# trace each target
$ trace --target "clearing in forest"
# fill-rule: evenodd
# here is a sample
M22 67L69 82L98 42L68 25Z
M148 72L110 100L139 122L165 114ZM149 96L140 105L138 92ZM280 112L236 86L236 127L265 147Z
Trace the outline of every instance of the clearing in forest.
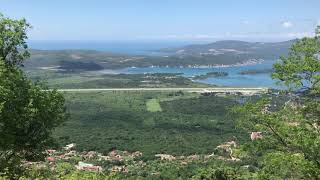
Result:
M162 111L161 107L159 103L159 100L157 99L151 99L147 101L146 104L147 110L151 112L158 112Z

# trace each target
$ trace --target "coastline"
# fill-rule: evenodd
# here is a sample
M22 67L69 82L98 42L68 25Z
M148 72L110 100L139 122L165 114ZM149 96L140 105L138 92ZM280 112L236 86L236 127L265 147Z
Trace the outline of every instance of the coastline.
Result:
M197 68L201 69L204 68L213 68L230 67L237 67L253 65L257 64L261 64L266 60L262 59L252 59L239 63L231 64L227 65L225 64L221 64L203 65L196 65L178 66L168 66L170 65L162 66L150 66L147 68ZM130 67L128 68L138 68L134 66Z

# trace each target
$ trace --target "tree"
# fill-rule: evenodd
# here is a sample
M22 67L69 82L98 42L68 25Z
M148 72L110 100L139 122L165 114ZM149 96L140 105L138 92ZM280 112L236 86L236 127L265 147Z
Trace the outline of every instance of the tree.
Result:
M6 66L10 66L12 67L16 66L21 65L24 60L28 58L29 58L30 54L28 50L28 46L26 42L27 36L26 32L30 28L31 28L30 24L27 23L25 19L17 20L10 19L5 17L0 13L0 56L5 63Z
M238 118L238 125L250 132L259 132L263 136L242 146L239 156L257 169L256 173L258 178L265 179L320 179L320 103L318 97L320 94L319 88L320 72L320 61L319 57L320 51L319 27L318 26L316 36L312 38L305 38L295 41L287 58L282 56L280 61L274 65L275 73L271 76L289 87L288 91L296 96L291 97L286 95L287 102L282 104L278 102L280 98L263 99L255 103L249 103L233 110Z
M0 15L0 174L6 174L13 178L21 172L20 164L21 160L33 160L41 158L46 147L50 146L53 140L51 136L52 131L58 126L62 124L67 118L66 108L65 108L63 95L54 90L52 91L43 89L42 87L31 82L24 74L20 67L25 59L30 55L27 49L26 40L26 30L31 26L24 20L13 20Z
M262 138L250 142L242 146L242 151L240 154L240 159L247 161L252 165L260 169L258 173L265 172L269 172L270 177L279 175L279 179L294 178L312 178L319 177L320 159L319 153L320 137L319 130L315 123L304 114L304 110L308 110L308 106L305 107L298 105L288 103L278 108L272 110L271 105L274 103L267 100L262 100L256 103L249 103L242 107L239 107L236 111L238 117L238 123L240 127L244 128L249 132L262 132ZM318 103L318 108L320 107Z
M306 37L301 39L294 43L292 47L288 57L281 57L281 61L275 64L274 67L275 73L271 76L275 79L279 79L282 83L291 88L291 90L297 90L304 91L310 94L320 94L320 32L320 25L316 30L316 36L311 38Z

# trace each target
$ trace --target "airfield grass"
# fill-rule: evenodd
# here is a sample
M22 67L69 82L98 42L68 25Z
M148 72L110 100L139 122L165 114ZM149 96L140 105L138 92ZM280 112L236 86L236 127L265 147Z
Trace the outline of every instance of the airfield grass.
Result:
M162 111L161 107L159 103L159 100L157 99L151 99L146 102L147 110L151 112L158 112Z
M140 151L144 153L144 157L148 159L153 158L155 153L166 153L176 155L183 155L212 153L217 145L236 138L239 140L247 139L247 135L235 128L235 123L232 118L227 116L228 108L238 104L233 97L217 97L213 96L205 97L195 93L179 92L123 92L116 91L112 92L91 92L65 93L68 108L70 115L70 120L63 126L57 129L54 134L61 146L70 143L77 143L77 150L92 150L102 152L108 152L113 149L133 151Z

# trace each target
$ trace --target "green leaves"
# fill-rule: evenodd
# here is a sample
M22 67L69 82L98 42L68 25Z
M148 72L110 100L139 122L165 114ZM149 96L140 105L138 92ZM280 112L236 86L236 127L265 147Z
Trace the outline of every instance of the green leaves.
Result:
M259 170L258 177L260 179L311 179L316 178L309 173L312 172L316 170L316 166L309 161L305 160L303 154L295 153L291 153L275 152L273 153L269 153L264 156L262 163L263 167L260 172Z
M27 37L26 32L30 25L24 19L20 20L14 20L7 18L0 14L0 174L4 172L12 178L18 177L20 170L20 160L37 160L42 157L44 149L52 144L51 134L53 130L67 119L66 109L64 103L64 96L56 91L43 91L43 88L34 84L27 78L19 67L24 60L30 56L26 42Z
M290 93L303 90L304 94L294 97L288 96L286 102L283 102L281 106L275 104L273 101L280 98L280 95L271 99L263 99L255 103L249 103L234 110L234 114L238 114L238 125L249 132L256 131L262 132L263 137L246 144L241 147L242 153L240 158L249 162L257 168L257 179L319 179L320 177L320 115L320 102L317 98L320 94L320 42L319 40L320 30L319 26L316 31L316 37L312 38L305 38L298 40L292 47L288 57L281 57L280 61L273 66L275 71L272 75L272 78L276 79L288 87Z
M22 71L13 67L5 68L9 66L0 66L0 124L0 152L12 152L13 156L7 156L2 159L0 157L0 164L2 161L7 162L11 158L18 156L22 159L35 160L42 156L42 153L44 149L52 144L51 134L54 129L62 124L67 118L66 109L64 103L64 96L56 91L43 91L42 87L35 85L25 77ZM19 167L15 164L11 164L14 166Z
M290 100L280 107L272 108L274 103L269 100L263 99L255 103L248 103L233 110L238 117L238 125L249 132L262 132L262 138L254 140L242 146L239 154L241 159L249 162L257 166L259 175L263 179L267 177L274 179L283 179L295 177L304 177L306 176L315 178L320 176L320 171L318 170L320 166L320 137L319 119L320 115L320 102L312 99L303 100Z
M5 65L13 67L14 66L19 66L25 59L29 58L30 54L27 50L28 47L26 42L27 36L26 32L30 28L31 28L30 24L27 23L25 19L18 20L14 20L4 17L0 12L0 59L5 62Z
M288 57L281 57L280 62L274 64L274 68L275 72L272 74L272 78L277 79L292 90L307 90L311 94L315 93L320 92L320 82L319 78L320 68L320 62L319 55L320 53L319 26L316 31L317 36L313 38L304 38L296 41L292 47Z

